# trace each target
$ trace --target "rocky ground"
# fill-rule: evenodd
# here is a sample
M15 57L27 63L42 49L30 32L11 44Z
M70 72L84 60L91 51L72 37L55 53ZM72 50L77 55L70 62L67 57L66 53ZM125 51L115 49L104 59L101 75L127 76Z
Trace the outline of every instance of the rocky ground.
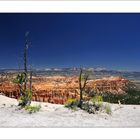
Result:
M13 99L0 95L0 127L140 127L140 105L121 105L113 104L111 105L112 111L112 115L109 115L105 113L91 114L89 114L81 110L75 111L70 110L66 108L62 105L46 103L36 102L32 102L32 104L40 104L42 107L40 111L36 113L30 114L26 111L22 109L23 110L19 110L17 106L18 103L16 99Z

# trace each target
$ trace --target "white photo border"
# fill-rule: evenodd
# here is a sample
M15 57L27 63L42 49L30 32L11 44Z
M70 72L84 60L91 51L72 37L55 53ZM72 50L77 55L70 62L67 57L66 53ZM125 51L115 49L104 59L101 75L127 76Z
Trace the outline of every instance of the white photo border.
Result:
M57 13L82 13L115 13L140 13L140 1L110 1L112 0L106 1L63 1L57 1L59 0L53 1L13 1L9 0L11 1L0 1L0 13ZM138 128L0 128L0 138L3 139L94 139L140 139L140 129Z

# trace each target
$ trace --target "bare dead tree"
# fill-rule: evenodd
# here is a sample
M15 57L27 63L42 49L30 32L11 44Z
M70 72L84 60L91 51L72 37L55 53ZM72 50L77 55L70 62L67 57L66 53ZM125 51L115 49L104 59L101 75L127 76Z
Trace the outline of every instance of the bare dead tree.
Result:
M83 69L81 67L80 69L79 80L79 84L80 96L79 105L77 105L81 108L82 108L83 100L83 96L86 86L88 82L89 74L87 73L83 73Z
M29 39L28 38L29 32L26 32L25 35L25 41L24 54L24 67L25 79L24 86L24 90L27 90L28 77L27 64L27 50L29 46Z
M24 53L23 57L24 63L24 72L20 74L19 73L17 78L18 80L18 85L20 90L20 94L22 101L23 102L19 103L19 105L24 106L29 105L31 104L32 94L32 70L30 73L30 81L28 81L28 75L29 71L28 73L27 62L27 50L30 46L29 37L28 39L29 32L26 32L25 36L25 40ZM28 82L30 82L30 86L28 89Z

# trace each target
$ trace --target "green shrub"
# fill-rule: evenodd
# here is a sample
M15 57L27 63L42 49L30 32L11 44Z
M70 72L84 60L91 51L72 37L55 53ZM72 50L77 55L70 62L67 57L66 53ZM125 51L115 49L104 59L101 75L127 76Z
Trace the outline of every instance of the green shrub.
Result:
M25 79L25 73L20 73L22 74L17 74L19 75L15 78L17 79L13 79L13 83L20 84L22 85L24 83Z
M68 100L65 105L65 107L70 108L75 110L78 106L79 105L79 101L76 99L68 99Z
M98 110L95 109L97 109L94 103L90 101L86 101L88 102L83 102L82 109L90 114L93 113L91 114L96 114L94 113Z
M105 102L114 103L118 103L119 100L121 103L122 104L140 104L140 91L134 90L129 90L124 94L116 94L109 92L104 92L102 95L103 99Z
M103 100L101 96L95 96L97 97L93 97L91 100L83 102L82 107L81 109L91 114L91 113L94 114L98 111L103 111L107 113L107 114L111 114L111 108L109 104L107 104L103 105ZM65 107L75 110L77 109L79 102L77 99L68 99L67 104L66 102Z
M127 104L140 104L140 91L133 90L129 90L128 92L127 90L127 94L124 99L124 103Z
M41 105L37 105L35 106L27 105L29 106L25 106L25 110L28 110L30 112L28 113L33 113L37 112L41 109Z
M95 96L89 100L92 102L93 102L98 109L101 107L102 107L103 103L103 99L102 96Z
M94 103L99 102L103 102L103 100L102 96L95 96L89 100L92 101Z
M20 105L23 107L27 106L31 103L32 97L32 91L30 91L29 89L24 91L24 95L23 95L18 98L19 104Z
M17 79L13 79L13 83L15 83L19 85L20 91L20 98L18 99L19 103L19 106L25 107L27 104L27 106L31 103L32 97L32 93L31 89L22 89L22 88L25 83L24 84L25 80L25 73L23 72L19 74L18 75L16 78Z
M111 92L107 91L105 92L103 92L102 95L103 99L105 102L114 103L118 103L118 101L121 101L121 104L123 102L125 95L123 94L115 94Z
M83 102L82 107L82 109L88 112L89 108L89 106L88 102Z

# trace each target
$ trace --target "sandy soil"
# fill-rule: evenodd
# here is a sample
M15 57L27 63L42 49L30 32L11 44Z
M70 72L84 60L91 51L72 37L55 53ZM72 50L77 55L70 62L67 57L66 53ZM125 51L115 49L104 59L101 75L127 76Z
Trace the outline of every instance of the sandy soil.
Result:
M106 113L93 114L89 114L81 110L75 111L70 110L66 108L62 105L46 103L32 102L32 104L40 104L42 107L40 111L36 113L30 114L26 111L22 109L23 110L19 110L17 105L18 103L16 99L13 99L0 95L0 127L140 127L140 105L122 105L120 106L116 104L112 104L111 106L112 110L112 115L104 114Z

